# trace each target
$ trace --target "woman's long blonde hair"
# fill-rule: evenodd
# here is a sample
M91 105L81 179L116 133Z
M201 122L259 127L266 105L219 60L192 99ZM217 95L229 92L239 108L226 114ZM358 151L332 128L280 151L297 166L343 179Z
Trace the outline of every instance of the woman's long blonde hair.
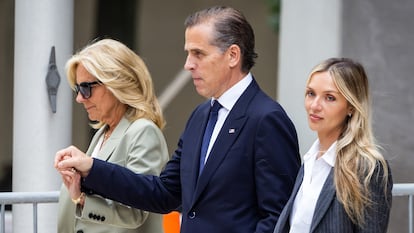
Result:
M380 152L374 138L371 123L371 107L368 80L366 73L362 65L350 59L344 58L332 58L322 62L311 71L310 78L315 73L328 71L339 91L346 99L353 110L352 115L348 115L344 122L343 130L338 139L337 146L337 155L334 170L334 179L337 197L344 207L347 214L353 222L360 226L364 225L364 211L373 204L371 198L369 185L372 179L377 180L384 183L384 193L386 191L388 180L388 167L386 161ZM381 178L373 176L376 169L383 170L383 175Z
M125 115L130 122L140 118L145 118L151 120L162 130L165 125L165 121L155 93L151 76L144 62L136 53L120 42L110 39L103 39L89 45L71 57L66 64L67 78L72 88L74 87L76 80L76 70L79 64L82 64L88 72L102 82L109 91L122 103L128 106ZM103 126L104 122L99 122L91 126L95 128L99 128Z

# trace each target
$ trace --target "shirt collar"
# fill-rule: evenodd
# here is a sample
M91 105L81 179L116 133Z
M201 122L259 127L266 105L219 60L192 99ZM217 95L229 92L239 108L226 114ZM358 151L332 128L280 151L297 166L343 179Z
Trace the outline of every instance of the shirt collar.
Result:
M252 82L253 78L250 72L245 76L245 77L238 82L225 92L217 99L222 106L229 111L230 111L244 91L245 91L251 82ZM211 100L211 105L215 99L213 97Z
M336 140L329 148L321 158L328 164L333 167L334 167L336 158L336 154L337 142ZM313 144L307 153L304 155L303 159L304 161L308 160L312 158L316 159L317 154L319 153L320 143L318 139L313 143Z

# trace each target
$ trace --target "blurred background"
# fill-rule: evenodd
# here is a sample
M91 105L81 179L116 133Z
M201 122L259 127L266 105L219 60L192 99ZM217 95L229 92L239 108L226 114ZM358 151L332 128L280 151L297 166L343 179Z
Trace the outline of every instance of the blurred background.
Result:
M0 0L0 191L29 191L58 190L61 179L52 167L55 151L72 144L86 151L92 132L83 106L76 103L66 80L64 66L70 56L96 38L114 38L126 44L144 59L148 66L155 84L156 92L162 101L167 126L164 131L171 154L175 148L180 134L191 111L204 100L195 91L187 73L181 73L186 55L184 51L184 20L190 13L212 5L228 5L242 11L253 27L256 37L257 63L252 72L259 84L269 96L280 102L295 123L298 132L302 155L317 137L308 128L303 107L304 86L310 69L320 61L333 56L350 57L362 63L366 68L370 80L374 111L374 128L376 137L390 163L395 183L414 183L413 175L414 127L410 122L414 120L414 80L413 75L414 59L414 31L412 15L414 11L414 2L409 0L397 0L392 2L383 0L316 0L312 1L246 0L178 0L172 1L150 0L38 0ZM52 45L56 50L56 65L61 78L58 94L57 111L55 115L51 112L46 92L45 81ZM394 197L389 232L408 232L407 197ZM39 232L54 232L54 211L47 211L51 215L47 224L39 224L51 230L44 230ZM49 21L45 22L36 19L48 16ZM33 63L42 64L37 70L32 67Z

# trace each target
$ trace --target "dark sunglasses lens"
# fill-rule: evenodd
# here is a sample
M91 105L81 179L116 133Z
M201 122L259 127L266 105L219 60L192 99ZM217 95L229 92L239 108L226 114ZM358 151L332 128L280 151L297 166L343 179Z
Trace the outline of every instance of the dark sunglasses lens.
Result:
M86 83L86 84L81 83L80 85L76 84L75 87L75 92L77 96L79 93L80 92L83 98L86 99L90 98L91 92L91 87L90 85Z
M80 86L80 90L81 94L83 97L83 98L87 99L90 98L91 94L91 87L90 85L86 85L84 86Z

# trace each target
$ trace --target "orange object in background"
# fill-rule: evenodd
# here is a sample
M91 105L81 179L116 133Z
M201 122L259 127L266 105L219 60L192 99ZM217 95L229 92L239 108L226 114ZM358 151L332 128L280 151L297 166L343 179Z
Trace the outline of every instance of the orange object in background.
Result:
M173 211L173 212L163 215L163 224L164 232L167 233L179 233L180 231L180 219L181 217L179 212Z

